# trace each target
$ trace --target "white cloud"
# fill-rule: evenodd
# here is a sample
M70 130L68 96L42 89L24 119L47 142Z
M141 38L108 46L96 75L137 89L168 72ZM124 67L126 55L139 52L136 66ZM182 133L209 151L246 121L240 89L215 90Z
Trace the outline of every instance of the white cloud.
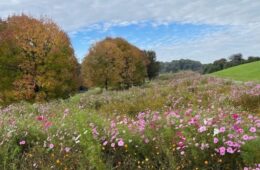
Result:
M260 56L260 24L253 25L249 25L251 24L243 26L236 26L224 31L210 34L201 39L196 39L192 41L184 42L177 43L173 45L163 46L158 47L157 50L158 56L161 56L161 59L165 61L174 59L187 58L201 61L204 63L208 63L220 58L227 57L232 54L237 53L241 53L245 56L253 56L257 55Z
M14 12L22 13L23 12L36 16L46 15L52 18L62 26L65 30L70 31L84 27L99 22L113 22L124 24L144 20L154 20L166 24L173 21L193 23L198 23L224 25L240 25L260 22L260 1L256 0L216 0L212 1L208 0L163 0L111 0L107 1L101 0L46 0L42 1L38 0L0 0L0 16L5 17Z
M150 20L154 21L154 26L175 22L199 24L208 24L234 26L231 30L207 36L200 40L192 40L189 42L177 42L171 45L167 46L157 41L156 45L151 45L151 48L155 48L162 60L166 60L173 56L176 57L191 57L196 58L205 62L214 60L212 59L204 59L200 56L211 56L215 59L221 57L237 52L241 52L247 55L260 55L260 9L260 0L111 0L107 1L101 0L0 0L0 17L6 17L11 14L23 12L37 17L42 16L46 16L50 17L72 36L79 30L100 29L105 31L111 27L117 25L125 26L125 25L141 23L146 20ZM99 23L104 23L101 28Z

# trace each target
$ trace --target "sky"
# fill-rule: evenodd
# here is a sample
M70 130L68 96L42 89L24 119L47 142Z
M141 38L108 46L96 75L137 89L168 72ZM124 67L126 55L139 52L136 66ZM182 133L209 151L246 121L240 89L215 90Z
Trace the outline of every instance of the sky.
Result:
M24 13L37 18L46 17L53 19L62 29L68 33L75 51L78 60L82 61L83 57L87 55L89 48L96 42L108 37L123 37L131 43L142 49L156 51L158 61L169 61L183 58L201 61L203 63L208 63L221 58L226 58L235 53L242 53L246 59L247 56L260 56L260 0L0 0L0 17L5 18L10 15Z

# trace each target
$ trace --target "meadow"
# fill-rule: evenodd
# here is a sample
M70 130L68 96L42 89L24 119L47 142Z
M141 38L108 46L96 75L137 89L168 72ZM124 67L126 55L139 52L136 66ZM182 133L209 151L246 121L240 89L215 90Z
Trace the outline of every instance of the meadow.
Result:
M260 61L255 61L257 62L247 63L249 64L244 64L237 66L222 70L223 71L220 71L212 73L212 75L218 76L220 77L227 78L240 81L245 81L243 82L250 81L255 81L260 82Z
M197 74L192 72L183 72L175 74L164 74L140 87L133 87L128 90L118 91L108 91L97 88L91 89L87 92L76 95L64 100L55 100L44 103L33 103L21 102L0 108L0 169L61 169L65 170L74 169L192 169L212 169L216 170L237 169L260 169L260 140L259 136L260 120L260 85L255 82L237 83L230 80Z

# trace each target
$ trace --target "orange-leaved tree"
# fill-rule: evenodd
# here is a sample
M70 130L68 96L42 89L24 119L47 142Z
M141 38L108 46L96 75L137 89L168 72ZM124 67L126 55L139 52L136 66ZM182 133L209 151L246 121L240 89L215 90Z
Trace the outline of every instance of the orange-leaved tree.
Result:
M95 44L90 49L89 54L85 58L82 64L82 68L81 72L84 85L88 87L100 87L108 89L108 87L119 89L120 88L128 88L134 85L138 85L143 84L147 75L146 66L148 61L146 57L142 51L136 47L132 45L125 40L121 38L107 38Z
M9 81L9 85L8 89L4 88L0 88L1 92L9 92L8 98L12 98L14 100L20 100L22 99L32 101L44 100L59 97L67 97L72 92L76 90L78 86L78 81L79 65L76 60L72 46L68 37L65 32L60 29L55 23L48 19L40 19L40 20L24 15L19 16L13 16L8 18L5 22L5 26L0 33L0 37L3 39L0 43L0 48L1 52L0 57L0 73L7 72L13 73L16 77ZM7 79L8 74L2 74L0 79ZM1 98L5 98L3 93Z

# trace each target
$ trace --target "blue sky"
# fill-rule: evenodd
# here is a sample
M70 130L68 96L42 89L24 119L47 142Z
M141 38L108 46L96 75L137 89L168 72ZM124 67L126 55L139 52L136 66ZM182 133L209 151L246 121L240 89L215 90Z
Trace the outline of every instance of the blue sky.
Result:
M128 40L131 43L137 46L142 49L151 50L164 46L173 46L188 41L194 41L210 34L220 32L229 29L224 26L212 25L200 24L178 23L174 22L165 24L157 24L152 21L145 21L141 23L133 23L125 25L116 25L107 27L105 23L99 23L86 28L74 33L68 34L71 38L73 46L77 55L80 60L86 55L88 50L92 44L105 38L106 37L121 37ZM166 61L172 60L174 56L168 56L170 57L161 58L161 60ZM175 56L176 58L181 56ZM190 58L187 55L186 58Z
M10 0L0 0L0 17L5 19L8 15L25 13L38 18L45 16L53 19L61 28L67 32L71 39L77 57L79 61L86 55L91 44L101 40L108 36L115 37L122 37L142 49L151 50L156 51L158 60L163 61L169 61L182 58L187 58L200 61L203 63L208 63L220 58L229 56L235 53L242 53L245 57L250 56L260 56L260 1L256 0L192 0L111 0L107 1L101 0Z

